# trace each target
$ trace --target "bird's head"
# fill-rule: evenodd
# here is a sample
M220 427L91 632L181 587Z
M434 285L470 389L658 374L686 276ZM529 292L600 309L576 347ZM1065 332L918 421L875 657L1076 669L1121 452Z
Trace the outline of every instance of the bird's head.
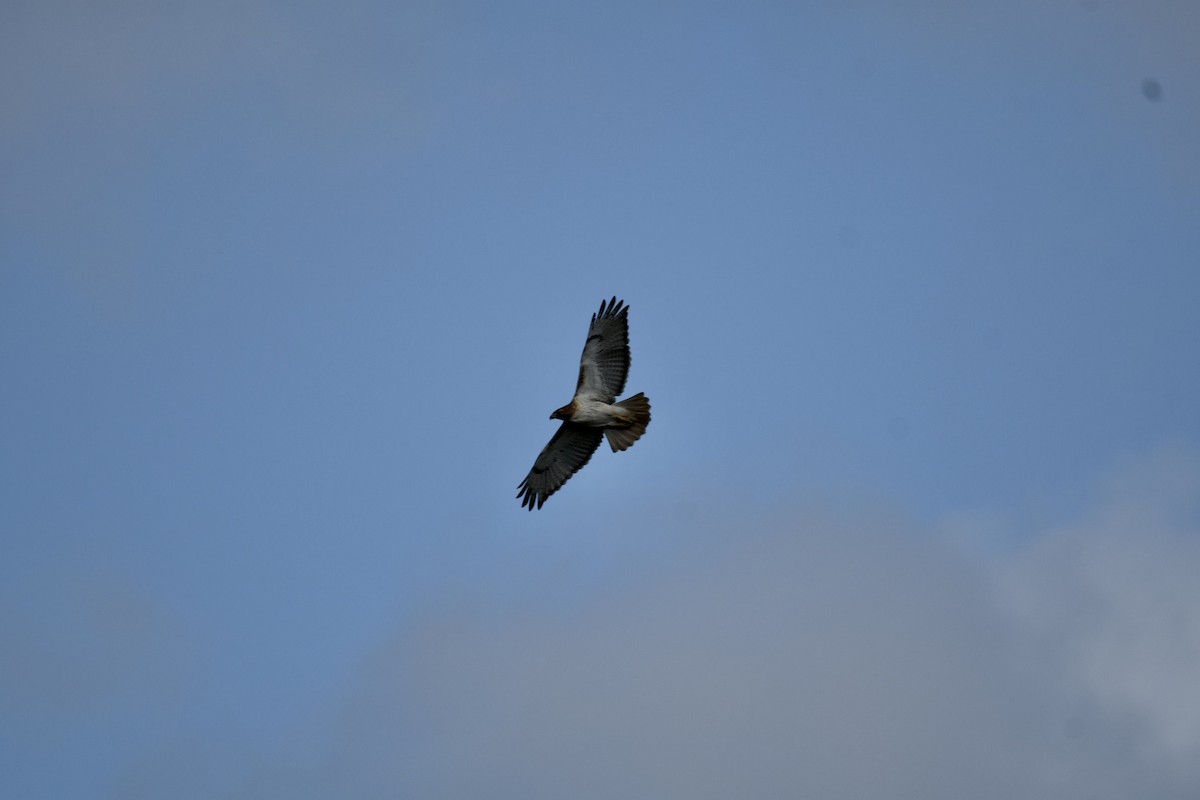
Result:
M570 404L559 408L552 412L550 419L568 420L571 409L571 405Z

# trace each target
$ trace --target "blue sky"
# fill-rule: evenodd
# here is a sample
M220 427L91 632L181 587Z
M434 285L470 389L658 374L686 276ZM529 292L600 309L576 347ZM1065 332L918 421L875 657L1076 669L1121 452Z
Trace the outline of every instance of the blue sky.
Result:
M0 769L8 796L39 797L1194 797L1200 788L1200 317L1200 9L1184 2L294 4L6 3L0 18L0 616ZM633 450L601 453L539 512L520 510L514 490L554 428L547 415L570 398L589 314L614 293L631 304L631 390L651 397L655 421Z

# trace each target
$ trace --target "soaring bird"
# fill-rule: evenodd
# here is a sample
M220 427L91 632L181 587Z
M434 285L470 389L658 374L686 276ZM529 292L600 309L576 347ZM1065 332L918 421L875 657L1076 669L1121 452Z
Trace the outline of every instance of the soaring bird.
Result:
M622 451L632 446L644 433L651 419L649 399L641 392L619 402L613 402L624 390L631 359L628 341L628 306L614 298L601 302L599 311L593 314L581 359L577 387L570 403L555 410L549 418L562 420L562 424L538 456L530 472L518 486L518 496L523 507L540 509L546 500L590 460L603 438L607 438L613 452Z

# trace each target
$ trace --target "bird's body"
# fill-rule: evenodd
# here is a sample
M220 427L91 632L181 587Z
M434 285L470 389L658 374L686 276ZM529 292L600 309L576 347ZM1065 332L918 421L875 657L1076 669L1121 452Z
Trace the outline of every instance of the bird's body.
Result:
M581 360L576 392L570 403L554 411L549 418L563 420L562 425L539 455L531 471L518 487L518 497L528 509L538 508L574 474L586 464L605 436L614 452L625 450L641 437L650 421L649 399L640 393L618 402L614 402L624 387L630 363L628 340L628 307L614 297L610 301L602 302L598 313L593 315Z
M616 405L588 398L581 398L563 407L561 416L554 417L580 425L603 428L612 426L629 424L632 420L632 414Z

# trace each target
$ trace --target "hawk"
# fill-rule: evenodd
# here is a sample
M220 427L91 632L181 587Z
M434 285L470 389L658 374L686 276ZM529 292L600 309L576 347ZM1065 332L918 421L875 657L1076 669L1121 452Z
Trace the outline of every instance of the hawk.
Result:
M549 418L562 420L561 426L538 456L528 475L518 486L518 496L523 507L540 509L546 500L587 463L606 436L613 452L622 451L632 446L644 433L651 419L649 399L641 392L619 402L613 402L624 390L631 359L628 341L628 306L614 298L601 302L599 311L593 315L581 359L575 395L570 403L554 411Z

